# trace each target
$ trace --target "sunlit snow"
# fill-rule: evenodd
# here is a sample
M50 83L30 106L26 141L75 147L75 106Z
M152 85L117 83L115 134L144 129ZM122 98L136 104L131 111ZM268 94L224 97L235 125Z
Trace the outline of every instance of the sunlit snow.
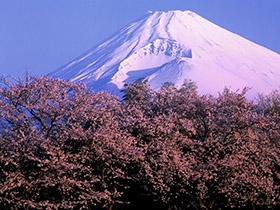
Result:
M94 48L71 62L55 72L51 73L51 76L77 82L85 82L92 90L106 90L116 94L122 89L125 83L129 83L141 78L146 78L154 89L158 89L164 82L172 82L179 88L186 79L194 81L199 88L199 92L204 93L216 94L221 91L227 86L233 90L241 89L245 86L251 88L248 94L253 97L258 93L267 93L280 88L280 55L270 50L258 45L220 27L212 23L193 12L189 11L170 11L166 12L150 12L140 19L126 26L113 36L100 45Z

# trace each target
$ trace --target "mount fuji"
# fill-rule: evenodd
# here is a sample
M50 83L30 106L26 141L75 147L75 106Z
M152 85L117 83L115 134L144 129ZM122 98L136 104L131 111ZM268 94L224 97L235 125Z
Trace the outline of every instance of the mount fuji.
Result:
M187 80L191 80L197 84L199 92L203 94L216 94L227 87L235 91L246 87L250 88L248 93L249 97L254 97L259 93L268 93L280 87L280 55L272 51L243 38L212 23L192 11L169 11L165 12L150 12L143 17L126 26L113 36L76 59L50 74L50 76L75 82L82 82L88 85L90 89L97 91L104 90L119 95L125 84L142 78L147 80L153 89L158 90L164 82L171 82L178 88Z

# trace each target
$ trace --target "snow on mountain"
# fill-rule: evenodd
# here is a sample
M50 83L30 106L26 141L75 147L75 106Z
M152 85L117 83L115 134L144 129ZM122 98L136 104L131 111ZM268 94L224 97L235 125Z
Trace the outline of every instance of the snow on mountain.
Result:
M194 81L197 85L200 93L210 93L215 95L223 90L225 86L235 90L241 89L245 86L251 88L248 96L254 96L258 93L268 93L275 89L279 89L280 85L280 55L270 50L258 45L220 27L212 23L193 12L189 11L169 11L167 12L150 12L139 20L128 25L106 41L64 66L60 69L50 74L53 77L60 78L76 82L84 82L93 90L106 90L118 95L123 87L125 83L130 83L140 78L146 78L154 89L158 89L163 83L168 82L174 83L176 87L180 87L186 79Z

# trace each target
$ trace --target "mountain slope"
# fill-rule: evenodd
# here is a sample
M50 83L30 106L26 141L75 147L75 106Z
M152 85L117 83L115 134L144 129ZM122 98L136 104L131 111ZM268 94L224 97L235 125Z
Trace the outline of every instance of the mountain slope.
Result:
M259 92L267 93L280 87L280 55L245 39L218 26L201 17L195 13L190 11L171 11L167 12L153 12L148 14L137 21L126 26L115 35L100 45L81 56L64 66L60 69L50 74L51 76L77 82L85 82L92 90L106 90L119 95L119 90L123 88L124 84L132 82L140 78L146 78L154 89L158 89L164 82L173 82L178 88L187 78L193 81L199 86L199 92L215 94L221 91L226 86L234 90L242 88L246 86L251 88L249 95L254 96Z

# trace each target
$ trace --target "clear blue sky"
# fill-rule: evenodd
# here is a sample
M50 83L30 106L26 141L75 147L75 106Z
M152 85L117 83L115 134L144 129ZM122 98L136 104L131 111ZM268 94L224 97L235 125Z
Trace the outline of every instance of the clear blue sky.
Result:
M280 53L280 0L0 0L0 74L11 75L15 77L20 76L27 71L33 74L45 74L54 70L82 53L86 50L94 46L131 21L145 14L149 10L172 10L176 9L185 10L192 10L213 22L277 52Z

